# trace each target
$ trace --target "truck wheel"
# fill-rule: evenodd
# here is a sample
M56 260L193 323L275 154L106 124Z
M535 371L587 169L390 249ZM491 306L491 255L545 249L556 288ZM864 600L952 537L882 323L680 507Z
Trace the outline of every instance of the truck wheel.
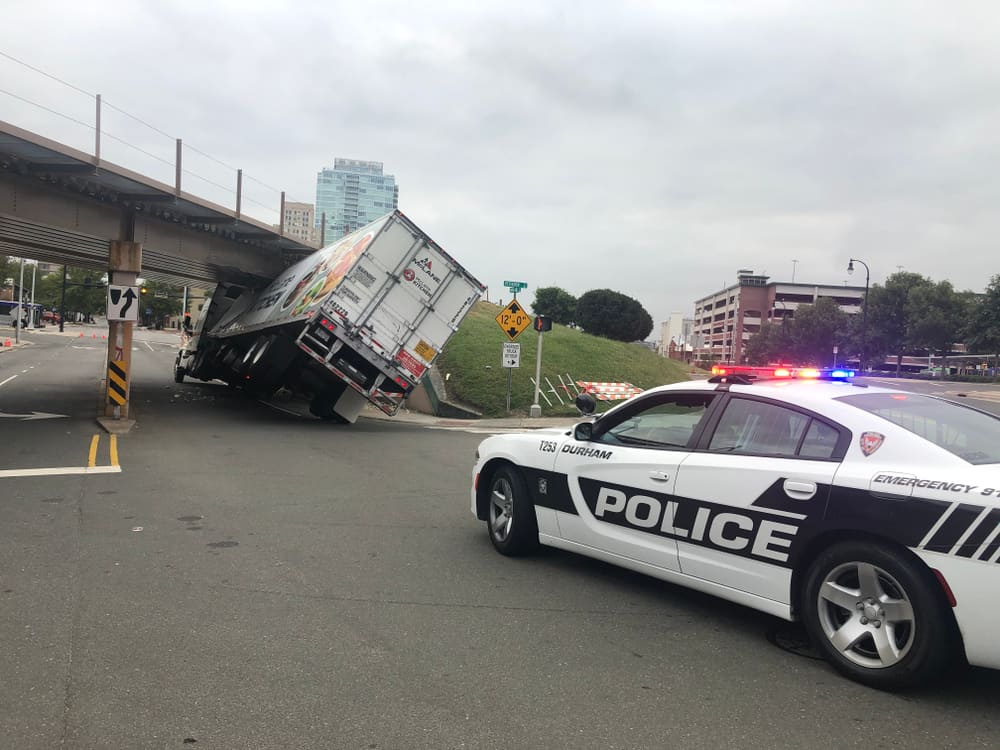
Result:
M327 421L331 421L339 423L348 423L333 409L341 396L347 388L347 384L338 382L315 394L310 404L310 413L319 418Z
M186 374L186 370L182 367L177 364L174 369L174 383L183 383Z
M509 556L522 556L536 551L539 545L537 523L534 507L530 500L521 474L514 467L504 466L496 471L490 481L488 504L487 523L491 542L499 553Z
M876 688L890 690L912 687L933 680L957 657L956 640L953 623L941 587L931 572L899 550L866 542L845 542L833 546L822 552L810 567L804 588L803 619L812 642L835 668L847 677Z

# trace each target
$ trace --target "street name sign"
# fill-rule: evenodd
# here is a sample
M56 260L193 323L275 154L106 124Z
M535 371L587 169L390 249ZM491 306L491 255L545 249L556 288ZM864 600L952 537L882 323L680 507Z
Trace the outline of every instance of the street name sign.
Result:
M504 286L510 289L515 292L525 289L529 286L526 282L505 280L503 283Z

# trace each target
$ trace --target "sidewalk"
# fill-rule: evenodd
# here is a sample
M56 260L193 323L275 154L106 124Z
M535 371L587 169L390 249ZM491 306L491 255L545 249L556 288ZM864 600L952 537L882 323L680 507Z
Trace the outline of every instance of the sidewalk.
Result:
M551 427L570 429L575 424L587 418L583 417L562 416L558 417L541 417L535 418L520 416L501 418L466 419L444 418L418 412L402 409L394 416L388 416L375 407L369 405L361 412L364 417L389 421L404 422L438 427L523 429L527 430Z

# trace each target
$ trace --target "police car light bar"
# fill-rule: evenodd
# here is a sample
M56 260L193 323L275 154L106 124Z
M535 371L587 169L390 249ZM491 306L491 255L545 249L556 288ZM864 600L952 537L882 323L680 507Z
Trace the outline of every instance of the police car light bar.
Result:
M733 376L738 375L749 380L758 379L793 379L846 380L855 377L855 370L840 368L791 367L783 366L755 366L723 364L713 366L711 371L713 376Z

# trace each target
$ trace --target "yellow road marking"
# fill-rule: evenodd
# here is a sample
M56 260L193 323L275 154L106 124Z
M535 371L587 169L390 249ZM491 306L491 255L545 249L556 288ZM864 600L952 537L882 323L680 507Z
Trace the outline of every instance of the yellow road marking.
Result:
M88 467L94 467L96 464L96 457L99 440L99 435L95 434L92 438L89 451L88 460Z
M15 477L32 477L85 474L121 473L117 447L117 436L113 434L110 437L110 456L111 464L106 466L97 466L96 462L99 445L100 435L96 434L91 437L88 456L88 465L84 467L47 467L28 469L6 469L0 470L0 478Z

